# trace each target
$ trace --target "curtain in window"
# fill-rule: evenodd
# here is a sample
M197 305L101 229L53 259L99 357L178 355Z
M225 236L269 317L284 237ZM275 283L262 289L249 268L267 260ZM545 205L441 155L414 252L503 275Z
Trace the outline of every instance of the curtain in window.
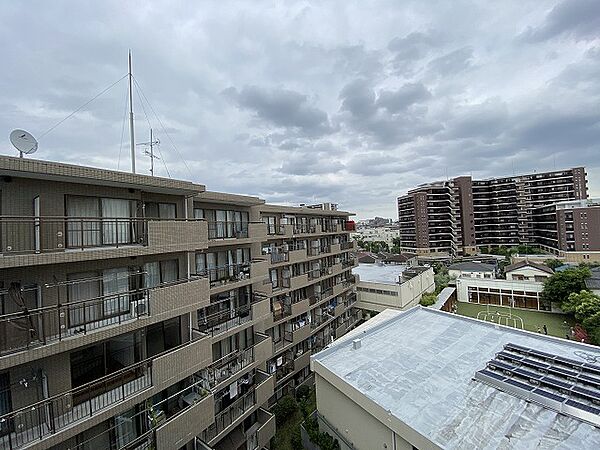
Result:
M236 215L234 211L226 211L226 221L227 219L226 227L225 232L226 230L226 237L234 237L236 236L235 231L238 231L238 228L234 225L236 225Z
M67 246L72 248L81 247L97 246L101 244L100 210L98 199L94 197L69 196L67 199Z
M104 295L107 296L104 301L104 313L105 317L109 317L129 312L130 306L129 296L127 293L129 290L129 272L127 268L106 269L103 273L103 285Z
M157 203L153 202L146 202L144 205L145 217L150 218L158 218L159 216L159 208Z
M206 269L206 254L202 253L197 253L196 256L196 274L201 275L205 273Z
M144 279L146 288L154 288L160 284L160 269L159 262L151 262L144 264L144 269L145 275Z
M68 297L69 303L78 302L85 300L98 299L96 302L77 303L79 304L69 306L69 323L70 327L80 326L86 323L90 323L96 321L101 317L102 307L99 297L101 296L101 287L97 272L86 272L85 273L69 274L68 280L74 282L68 285Z
M223 210L217 210L216 213L216 227L217 233L216 237L218 238L222 238L226 237L226 228L227 212Z
M164 283L175 282L178 278L178 261L174 259L172 260L166 260L160 262L161 276L161 282Z
M10 413L12 410L11 396L11 392L9 378L9 373L0 373L0 416ZM0 430L3 431L8 424L0 423Z
M194 208L194 218L198 219L202 219L205 218L204 211L204 209L200 208Z
M102 221L103 243L109 245L120 244L124 244L132 242L131 235L132 228L131 213L131 204L129 200L119 199L115 199L101 198L102 212Z
M136 424L136 411L134 407L124 413L115 417L115 425L116 437L118 448L122 448L127 444L132 441L138 436Z
M176 205L172 203L160 203L159 206L159 217L162 219L175 219L176 217Z

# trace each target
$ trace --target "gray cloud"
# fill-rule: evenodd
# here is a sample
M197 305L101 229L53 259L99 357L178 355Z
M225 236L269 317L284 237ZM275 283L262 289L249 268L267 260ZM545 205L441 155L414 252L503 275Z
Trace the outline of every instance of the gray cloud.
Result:
M563 0L552 8L541 25L527 28L521 35L522 39L534 42L546 40L563 34L582 40L592 40L600 37L600 3L596 0Z
M490 5L472 0L457 0L452 2L336 0L330 2L290 1L275 9L267 1L195 2L79 2L34 0L27 3L3 2L0 6L0 41L8 43L0 51L5 70L0 80L0 122L5 138L13 128L25 128L38 136L125 73L128 47L134 51L134 74L153 108L134 94L137 142L145 141L150 126L161 142L157 174L198 181L210 189L262 196L269 201L289 203L333 201L363 217L376 215L395 216L395 197L420 182L464 174L483 177L576 165L587 165L592 193L600 196L599 112L600 96L600 48L598 44L598 1L508 0ZM123 130L126 94L125 80L41 139L36 157L123 170L129 168L127 127ZM138 169L147 174L149 162L139 151ZM0 146L5 154L15 154L6 137ZM22 18L27 17L28 33L22 33Z
M304 135L317 136L333 132L327 113L309 104L307 96L289 89L266 89L255 86L244 86L240 91L231 86L222 92L234 101L240 108L249 110L255 113L256 118L275 126L297 130Z

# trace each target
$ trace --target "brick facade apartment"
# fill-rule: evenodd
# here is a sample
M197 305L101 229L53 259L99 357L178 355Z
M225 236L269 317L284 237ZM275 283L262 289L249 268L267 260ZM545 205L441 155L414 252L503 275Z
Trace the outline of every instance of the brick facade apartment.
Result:
M311 379L308 358L361 321L361 313L353 307L357 297L351 270L356 264L349 252L355 249L349 238L349 214L327 204L298 208L269 205L259 198L206 191L204 186L189 182L34 160L0 156L1 241L0 272L0 447L4 449L255 449L267 446L276 429L269 407L282 395Z
M522 244L537 244L540 239L539 227L536 223L541 208L561 202L588 199L587 184L585 168L580 167L564 170L474 181L471 177L461 177L429 183L418 187L398 198L398 213L400 228L401 246L404 251L429 254L466 255L475 253L480 246L514 246ZM556 240L553 249L556 253L576 251ZM596 207L599 205L582 205L580 207ZM559 214L554 219L557 228Z

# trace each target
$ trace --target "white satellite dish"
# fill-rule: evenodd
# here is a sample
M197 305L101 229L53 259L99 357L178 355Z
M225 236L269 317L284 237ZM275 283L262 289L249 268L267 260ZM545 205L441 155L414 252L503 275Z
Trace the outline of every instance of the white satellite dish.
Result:
M23 157L23 154L32 154L36 152L38 148L38 143L36 139L28 132L24 130L18 129L14 129L10 134L10 140L13 145L19 152L21 157Z

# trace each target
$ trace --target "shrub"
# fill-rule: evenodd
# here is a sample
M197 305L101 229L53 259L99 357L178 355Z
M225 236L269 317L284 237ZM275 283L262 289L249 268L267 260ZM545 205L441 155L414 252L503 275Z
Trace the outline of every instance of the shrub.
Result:
M296 391L296 399L299 401L306 399L310 396L311 391L310 386L306 385L300 385Z
M302 441L300 427L298 426L293 430L291 438L291 444L292 450L303 450L303 446Z
M424 293L421 298L420 303L423 306L430 306L434 304L437 300L437 295L434 293Z
M284 423L297 412L298 408L298 404L292 396L286 394L273 408L273 412L276 417L276 424L281 425Z

